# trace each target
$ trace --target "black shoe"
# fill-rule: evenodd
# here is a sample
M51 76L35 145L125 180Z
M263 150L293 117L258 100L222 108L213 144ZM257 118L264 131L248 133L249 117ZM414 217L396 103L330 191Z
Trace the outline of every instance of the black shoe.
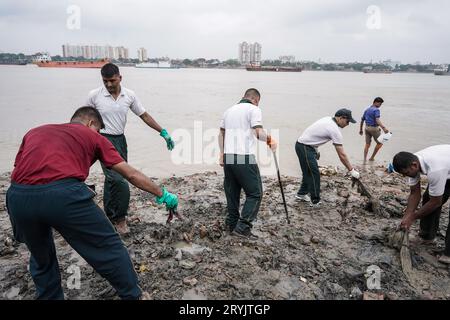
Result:
M236 230L234 230L231 234L235 236L236 236L247 239L248 240L257 240L258 238L259 237L250 232L252 231L242 232L240 232Z

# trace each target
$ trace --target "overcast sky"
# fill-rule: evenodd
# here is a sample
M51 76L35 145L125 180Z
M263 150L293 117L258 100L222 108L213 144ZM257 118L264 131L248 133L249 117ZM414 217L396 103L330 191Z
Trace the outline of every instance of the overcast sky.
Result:
M62 54L61 45L65 43L76 44L122 45L130 49L130 57L137 57L136 48L145 47L150 57L193 58L199 57L224 59L237 58L238 43L244 41L262 43L262 59L276 58L282 55L294 55L297 60L318 60L334 62L363 61L391 59L411 63L418 61L439 63L450 62L450 0L338 0L163 0L138 1L134 0L38 0L0 0L0 51L32 53L39 51L48 51L53 55ZM76 25L67 10L71 4L80 7L80 28L76 30ZM376 11L368 10L371 5L379 7L379 19ZM68 18L75 28L69 29L67 25Z

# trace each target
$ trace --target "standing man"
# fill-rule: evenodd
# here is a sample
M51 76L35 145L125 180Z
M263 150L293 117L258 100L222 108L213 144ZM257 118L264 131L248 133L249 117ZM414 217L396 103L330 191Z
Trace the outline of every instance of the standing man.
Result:
M353 118L350 110L344 108L337 111L334 117L325 117L315 122L304 131L296 143L295 148L300 164L302 172L302 179L301 186L296 196L296 198L302 201L309 202L311 207L320 208L320 174L317 160L319 159L318 147L326 143L331 140L342 163L347 169L353 178L359 179L360 175L354 168L349 161L343 147L343 137L339 128L345 128L350 123L357 123Z
M407 152L401 152L395 155L393 162L393 166L395 171L405 176L409 177L408 184L410 187L410 193L406 210L403 218L400 227L407 230L411 227L415 220L420 219L420 231L419 236L422 240L422 244L433 244L438 231L442 206L446 203L450 195L450 145L438 145L429 147L414 154ZM445 249L443 255L439 258L439 262L450 264L450 221L446 231L445 244ZM421 174L426 175L428 182L428 186L422 197L422 205L419 210L418 207L421 197Z
M168 150L174 149L174 143L168 132L159 125L145 110L134 92L121 86L122 77L117 66L111 63L102 66L101 73L104 86L91 91L88 96L86 104L95 108L99 111L105 123L105 127L101 132L114 146L124 160L128 160L127 143L124 134L128 111L130 110L139 117L150 127L157 131L166 141ZM105 176L103 202L105 211L109 219L114 223L117 230L120 234L125 234L129 232L126 220L130 197L130 192L128 183L121 175L101 165Z
M178 202L177 196L158 186L150 179L140 172L127 164L108 140L97 132L105 126L98 111L91 107L80 107L73 116L70 123L45 125L32 129L25 135L15 160L14 169L11 176L11 185L7 192L6 203L16 240L25 243L31 254L29 269L36 287L37 299L65 299L61 284L61 279L53 237L52 229L57 230L75 251L81 255L99 274L108 280L122 299L137 299L142 298L143 293L139 287L133 264L123 243L104 213L93 201L95 193L83 183L89 174L89 168L96 160L100 160L104 166L122 175L135 186L156 196L156 202L160 204L165 203L168 209L176 209Z
M262 198L262 184L259 170L255 156L257 139L265 142L275 152L278 143L265 132L262 125L262 114L259 106L260 94L257 89L252 88L247 90L239 103L226 110L221 121L219 137L220 157L220 165L224 167L224 186L227 202L228 214L225 221L226 227L233 235L253 240L258 237L251 232L252 223L256 218ZM242 188L247 196L241 214L239 212L240 196Z
M376 144L375 148L371 157L368 161L374 161L375 156L381 148L383 144L377 140L381 134L382 129L384 133L388 133L389 131L383 124L380 119L380 108L384 101L380 96L374 99L372 106L366 109L361 119L359 135L363 136L363 126L364 122L366 123L365 130L365 139L366 141L364 151L364 164L367 160L368 153L371 143L372 138L375 140Z

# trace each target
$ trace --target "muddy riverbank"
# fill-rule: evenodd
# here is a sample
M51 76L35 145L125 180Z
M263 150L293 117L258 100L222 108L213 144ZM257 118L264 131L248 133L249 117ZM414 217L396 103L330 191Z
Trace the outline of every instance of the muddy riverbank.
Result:
M398 225L408 194L408 188L400 176L386 174L383 167L372 167L364 169L362 180L379 202L379 212L374 212L368 198L360 195L347 176L332 169L325 170L322 181L323 207L311 210L307 204L296 201L294 197L299 185L298 178L283 176L291 223L287 223L276 177L263 177L264 197L253 232L260 237L254 242L231 236L222 229L226 212L226 204L223 188L223 176L221 172L209 172L187 176L159 179L158 182L180 195L179 211L185 216L183 221L175 219L170 225L166 225L167 211L153 202L153 197L133 187L132 192L129 221L131 234L123 238L139 276L141 287L157 299L361 299L364 292L378 293L385 299L450 299L450 268L437 262L437 251L433 248L424 248L412 243L411 248L413 265L416 276L412 284L403 274L398 251L389 247L387 235ZM9 184L9 174L5 173L0 178L0 299L33 299L35 292L34 285L27 269L29 254L25 246L13 241L11 225L5 207L5 194ZM66 299L118 299L114 291L55 231L55 239ZM379 290L368 285L366 275L370 265L381 271ZM95 199L101 207L102 191L102 175L90 177L87 183L94 183L98 194ZM442 246L448 219L448 203L443 210L438 245ZM418 223L411 230L412 241L417 233ZM73 277L80 270L79 289Z

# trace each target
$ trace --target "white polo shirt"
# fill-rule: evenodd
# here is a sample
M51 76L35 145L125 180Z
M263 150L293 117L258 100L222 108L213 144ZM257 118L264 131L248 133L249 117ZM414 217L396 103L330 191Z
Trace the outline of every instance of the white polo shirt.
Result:
M427 176L429 188L429 195L435 197L442 196L444 193L447 180L450 180L450 145L435 145L437 146L432 146L415 153L419 160L421 168L421 172L414 178L408 178L408 185L413 186L420 182L420 175L421 173Z
M100 113L103 119L105 126L100 132L113 135L119 135L123 134L127 120L128 109L138 116L140 116L145 113L145 110L134 92L121 86L121 91L116 101L104 86L102 86L89 92L86 104L87 106L91 106L97 109Z
M224 148L224 154L232 154L245 155L256 154L256 146L257 140L252 128L258 126L262 126L262 116L261 109L253 104L243 102L245 103L239 103L231 107L225 111L222 119L220 125L221 128L225 129Z
M334 145L343 145L343 137L340 129L337 124L333 119L333 117L324 117L314 123L306 129L298 139L298 142L307 145L318 147L328 142L328 141L332 141Z

